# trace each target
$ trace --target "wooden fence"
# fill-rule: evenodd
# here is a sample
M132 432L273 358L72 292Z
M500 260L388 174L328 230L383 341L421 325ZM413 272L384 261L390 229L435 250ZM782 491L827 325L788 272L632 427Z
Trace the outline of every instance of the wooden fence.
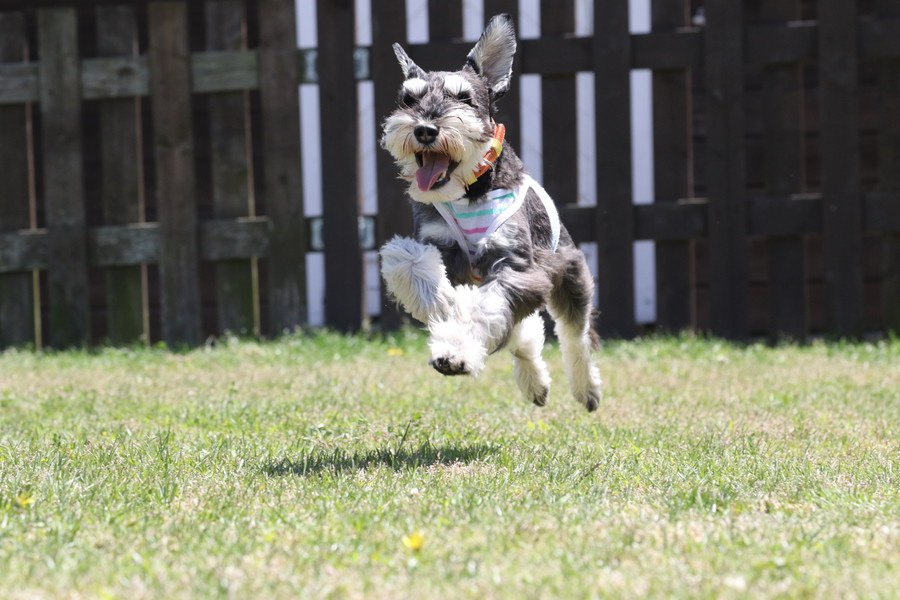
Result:
M297 50L294 0L212 0L205 2L3 2L0 18L0 345L45 341L54 346L153 338L192 345L223 331L278 333L306 321L306 254L310 249L310 222L303 216L298 101L299 83L318 82L321 104L326 320L335 329L356 330L363 324L358 170L345 168L358 145L356 81L372 78L378 120L392 109L400 75L389 44L407 37L404 0L372 0L372 47L355 49L353 1L317 1L318 49ZM598 242L600 326L605 335L634 336L633 241L656 240L658 326L663 329L699 328L736 340L755 334L803 336L813 331L849 336L900 327L900 113L900 14L893 1L707 0L653 0L653 32L630 35L626 0L594 0L594 36L576 37L573 2L541 2L542 38L521 40L515 72L541 75L543 96L554 100L542 118L544 182L576 240ZM629 76L633 69L653 70L655 204L632 204ZM594 72L597 207L564 204L576 198L575 75ZM426 68L456 68L472 43L463 41L461 0L429 1L430 43L407 45L411 56ZM387 154L378 154L377 244L410 228L409 212ZM520 137L517 82L501 113L514 145ZM485 14L518 13L517 0L485 0ZM398 325L401 317L386 301L379 321L385 329Z

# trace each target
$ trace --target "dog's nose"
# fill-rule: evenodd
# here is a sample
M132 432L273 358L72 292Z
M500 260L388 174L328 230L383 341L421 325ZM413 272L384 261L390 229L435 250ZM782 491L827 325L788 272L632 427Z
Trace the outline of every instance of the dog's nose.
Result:
M419 125L414 128L414 136L420 143L425 145L433 143L436 140L439 130L435 125Z

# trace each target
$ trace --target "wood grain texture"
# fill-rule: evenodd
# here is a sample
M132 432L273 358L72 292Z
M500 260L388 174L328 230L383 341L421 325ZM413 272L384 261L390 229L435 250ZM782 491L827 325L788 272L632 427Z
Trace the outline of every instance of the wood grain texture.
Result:
M744 339L749 333L749 242L746 230L744 116L744 91L743 70L734 66L743 64L743 17L741 4L727 0L710 0L706 6L705 50L707 125L707 180L709 195L710 297L710 325L713 334L732 339Z
M462 0L428 0L429 41L449 41L462 38L463 32ZM458 61L460 66L465 62L465 53ZM428 70L438 68L430 66L422 66ZM450 66L440 68L450 69Z
M520 144L521 136L521 110L520 79L522 62L519 49L513 63L513 74L509 90L503 98L498 101L498 111L495 119L506 126L505 143L510 145L518 152L521 148ZM516 26L517 36L520 29L519 6L518 0L484 0L484 13L485 25L494 16L500 14L509 14ZM521 39L517 44L521 48Z
M818 25L813 22L794 22L787 25L753 25L746 28L745 64L774 64L816 59L818 52ZM633 69L675 69L700 68L704 62L704 34L702 29L687 28L677 31L659 31L631 35ZM519 40L517 72L547 75L561 75L593 70L592 58L594 38L589 36ZM259 85L259 56L255 50L224 52L199 52L191 56L193 91L200 93L257 89ZM83 99L98 99L149 94L146 56L127 59L87 58L81 61ZM864 60L900 58L900 18L861 21L859 25L859 57ZM0 64L0 105L39 101L38 65L32 64ZM471 42L458 40L411 44L407 49L412 57L424 65L453 67L472 46ZM306 62L315 49L294 49L292 59L298 80L304 83L315 83L316 79L307 77ZM495 0L491 5L511 5L511 0ZM485 10L486 17L497 12Z
M154 130L157 205L161 244L159 257L162 336L166 343L196 345L202 341L198 260L196 193L190 69L187 34L187 7L181 2L153 2L148 7L150 34L149 58L151 99Z
M292 0L260 0L258 7L259 23L260 100L262 109L263 175L266 210L269 216L270 254L268 261L268 302L271 333L275 335L295 329L307 321L306 272L306 254L308 235L304 217L302 193L298 78L296 64L297 46L294 4Z
M48 285L50 344L56 347L84 345L90 341L85 202L82 157L81 104L76 13L74 8L40 9L37 14L40 63L40 85L43 149L43 174L49 258L47 279Z
M112 225L123 225L143 220L140 198L142 194L139 165L143 159L138 130L139 98L120 98L100 101L101 189L104 223ZM107 326L109 341L114 344L134 343L150 332L145 330L143 277L140 266L110 268L105 271ZM96 10L97 36L97 54L102 57L131 58L137 54L137 26L133 8L128 6L98 6Z
M211 152L213 214L218 218L233 218L249 216L251 211L250 171L253 163L248 155L250 124L248 117L249 99L245 92L219 92L208 97L208 111ZM243 258L217 262L215 266L216 308L219 333L231 332L244 335L252 334L258 327L254 320L255 294L251 261ZM246 48L246 10L243 0L208 0L205 4L206 42L209 51L238 51Z
M577 202L577 134L576 83L573 69L569 68L565 74L543 76L541 84L542 102L541 124L542 134L543 185L558 205ZM547 38L560 38L575 31L575 13L573 0L563 0L559 2L541 2L541 35Z
M0 188L0 233L30 228L30 221L25 106L0 106L0 162L3 166L4 180ZM0 348L34 342L32 275L27 272L0 274ZM0 64L22 63L25 57L26 35L24 13L0 13Z
M880 93L878 155L878 190L887 193L900 193L900 113L897 109L900 104L900 58L879 60L877 76ZM883 310L884 328L900 335L900 232L884 235L882 242L883 279L881 305ZM879 0L876 5L877 17L898 20L900 16L900 7L894 0Z
M684 69L654 70L652 75L653 103L654 183L656 202L669 203L693 196L693 159L690 73ZM695 279L692 241L659 241L655 247L656 267L657 326L664 331L676 332L692 327L695 323ZM658 0L652 3L652 27L662 33L669 33L688 24L688 7L685 0Z
M319 0L317 4L319 49L320 99L322 131L327 133L322 139L323 189L323 236L325 256L325 312L328 325L342 331L357 331L362 325L362 301L363 295L362 262L358 231L358 176L355 161L356 149L358 145L356 84L353 58L354 36L354 7L352 2L338 2Z
M403 79L401 71L390 44L405 41L406 29L405 0L373 0L372 9L380 18L373 20L371 64L373 79L377 139L381 138L383 121L397 106L397 94ZM376 166L378 205L376 220L377 246L381 246L395 235L409 236L413 234L412 212L405 191L405 184L397 178L397 167L387 150L379 149L376 156ZM386 286L381 284L381 309L380 326L386 330L394 330L400 327L403 321L403 312L387 294Z
M822 192L823 196L824 254L828 329L837 336L860 337L864 327L862 255L862 221L859 152L858 60L857 15L855 3L838 0L819 0L819 56Z
M787 196L747 196L747 232L753 236L793 236L823 233L822 196L813 193ZM633 206L634 240L676 241L707 237L709 201L703 197L678 201ZM159 258L159 225L151 222L127 225L92 227L88 232L89 264L93 267L122 266L157 262ZM203 221L200 225L200 259L210 261L257 256L265 257L270 254L269 217L259 216L236 219L216 219ZM47 229L0 233L0 274L35 269L46 269L48 264ZM900 233L900 192L871 192L863 195L864 232L873 235ZM569 205L559 208L563 220L576 242L596 239L595 207ZM308 232L312 219L304 221L303 226Z
M633 236L633 218L631 144L630 45L628 4L617 0L596 0L595 6L594 34L605 42L594 46L595 111L597 150L596 156L597 202L595 213L599 276L597 286L601 316L598 327L601 335L631 338L636 334L634 285Z
M803 146L803 87L799 62L787 62L767 66L764 71L763 90L764 140L767 150L765 160L765 175L766 191L773 195L786 195L803 191L804 173ZM768 277L769 281L768 298L769 339L775 340L781 337L801 339L807 335L808 327L804 238L797 236L778 236L767 239ZM799 19L801 15L800 1L794 0L765 0L761 6L761 17L781 24Z

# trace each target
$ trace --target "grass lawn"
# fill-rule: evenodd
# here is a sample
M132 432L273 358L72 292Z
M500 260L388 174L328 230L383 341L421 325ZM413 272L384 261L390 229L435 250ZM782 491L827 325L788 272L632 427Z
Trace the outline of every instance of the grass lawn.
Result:
M236 342L182 354L153 349L44 354L0 353L0 596L7 598L60 597L307 597L392 598L479 597L899 597L900 582L900 342L794 347L735 346L685 337L609 344L597 355L607 391L599 412L588 414L567 394L558 348L546 351L555 383L547 409L526 405L514 385L508 355L494 356L480 380L441 377L426 365L425 339L415 332L377 341L323 334L268 343Z

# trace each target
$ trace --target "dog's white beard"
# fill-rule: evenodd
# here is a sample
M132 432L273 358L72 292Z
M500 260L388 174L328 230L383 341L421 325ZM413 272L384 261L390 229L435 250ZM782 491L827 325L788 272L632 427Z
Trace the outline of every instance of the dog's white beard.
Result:
M397 112L388 117L384 125L383 146L393 157L400 171L400 178L411 181L407 192L413 200L427 204L456 200L465 194L467 187L466 181L475 170L490 147L490 139L483 141L486 126L472 111L464 108L455 108L433 121L441 132L435 145L427 149L447 154L458 165L450 176L450 180L439 188L422 192L415 181L415 174L418 169L415 154L426 149L415 140L414 130L419 121L414 116L404 112Z

